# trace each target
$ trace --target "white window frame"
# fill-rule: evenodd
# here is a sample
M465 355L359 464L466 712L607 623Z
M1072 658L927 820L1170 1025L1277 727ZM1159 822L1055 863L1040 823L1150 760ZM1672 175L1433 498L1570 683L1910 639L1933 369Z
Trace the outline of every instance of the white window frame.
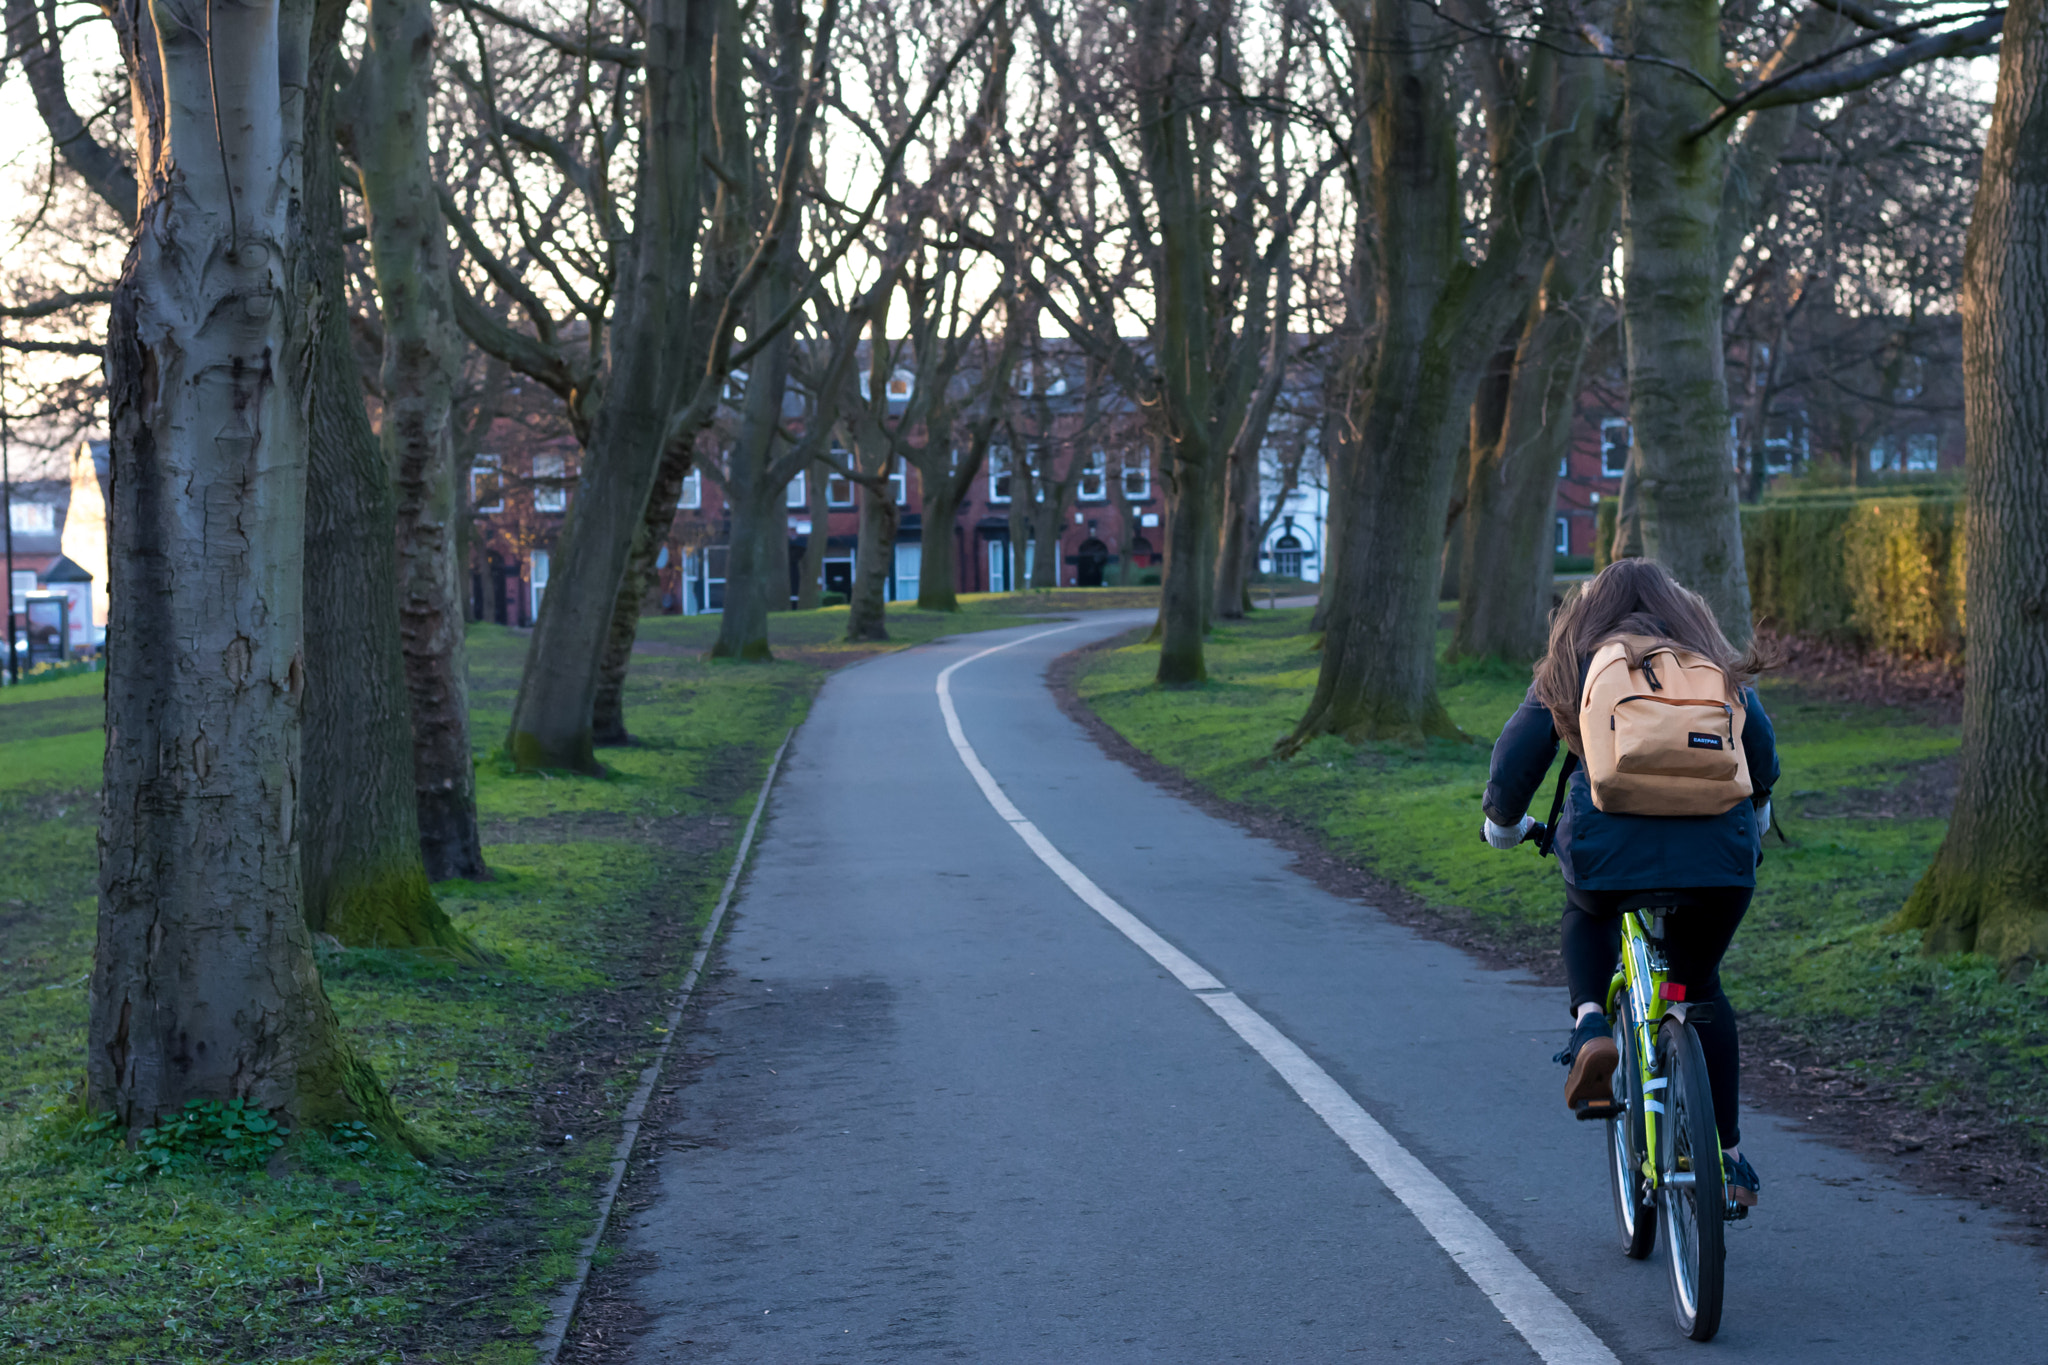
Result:
M504 511L504 482L501 457L496 454L480 454L474 457L470 472L470 496L472 511L484 514L495 514ZM480 501L479 476L487 476L496 482L496 496L494 501L487 506Z
M1148 455L1140 458L1135 467L1130 461L1130 457L1126 455L1120 472L1125 500L1131 502L1149 501L1151 494L1151 480L1150 459ZM1135 479L1137 488L1132 488Z
M56 518L57 508L52 504L34 500L16 499L9 502L9 520L12 532L17 535L40 536L55 535L57 531Z
M786 487L785 508L802 509L808 506L806 471L800 470L791 479Z
M991 444L988 449L987 456L988 502L992 504L1005 505L1011 502L1011 487L1014 471L1014 462L1011 446Z
M1570 522L1568 516L1559 515L1555 518L1556 528L1554 553L1558 556L1570 556Z
M1082 468L1077 484L1077 500L1083 502L1103 502L1107 500L1107 456L1105 451L1095 450L1083 456Z
M551 566L551 551L536 548L530 551L528 571L530 599L530 619L537 622L549 579Z
M1632 443L1632 433L1628 419L1623 417L1610 417L1602 420L1600 428L1600 464L1601 476L1605 478L1620 478L1624 476L1628 453ZM1620 455L1619 463L1610 466L1609 451L1618 448ZM1618 431L1622 434L1618 447L1609 441L1609 433L1613 431Z
M894 462L893 469L889 476L889 480L894 501L897 506L907 505L908 481L908 472L907 465L903 458L897 457Z
M697 510L702 508L702 474L700 470L692 468L686 476L679 491L677 507L684 510Z
M748 373L745 369L735 369L729 371L724 380L721 392L724 402L738 402L744 399Z
M567 508L567 489L564 482L566 463L563 456L542 454L534 456L532 466L534 511L542 513L564 513ZM541 484L543 479L556 481L549 485Z

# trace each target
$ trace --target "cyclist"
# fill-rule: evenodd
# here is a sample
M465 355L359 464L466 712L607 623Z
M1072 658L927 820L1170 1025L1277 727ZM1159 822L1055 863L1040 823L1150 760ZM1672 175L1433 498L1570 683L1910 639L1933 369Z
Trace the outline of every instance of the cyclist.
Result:
M1740 653L1730 645L1707 604L1651 559L1618 560L1573 594L1554 615L1547 648L1524 700L1507 722L1494 748L1483 804L1487 842L1497 849L1514 848L1536 824L1526 810L1550 768L1560 738L1580 756L1579 707L1589 662L1600 645L1619 635L1645 636L1693 652L1720 666L1747 711L1742 740L1754 794L1717 817L1657 817L1603 812L1594 805L1583 765L1571 775L1553 846L1566 883L1561 938L1575 1028L1558 1060L1568 1067L1567 1104L1610 1102L1618 1051L1602 1007L1619 952L1621 901L1632 892L1683 892L1688 907L1668 917L1664 936L1672 981L1683 985L1685 1001L1713 1005L1696 1025L1707 1067L1731 1196L1747 1207L1757 1204L1758 1176L1738 1148L1739 1047L1735 1019L1719 980L1719 964L1753 896L1763 830L1769 827L1769 793L1779 774L1772 727L1750 682L1766 664L1754 646Z

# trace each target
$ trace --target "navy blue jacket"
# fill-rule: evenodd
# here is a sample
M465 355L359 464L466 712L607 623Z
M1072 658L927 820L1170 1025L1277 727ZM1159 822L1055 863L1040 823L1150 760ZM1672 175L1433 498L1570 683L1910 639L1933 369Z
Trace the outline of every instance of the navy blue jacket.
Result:
M1602 812L1594 805L1584 767L1577 767L1571 776L1553 847L1566 881L1583 890L1662 890L1720 886L1754 887L1762 833L1752 800L1742 800L1722 815L1701 817L1653 817ZM1545 781L1560 743L1549 710L1537 701L1533 685L1494 746L1482 808L1496 825L1515 826ZM1753 688L1741 690L1746 713L1743 745L1757 803L1767 798L1779 775L1773 728Z

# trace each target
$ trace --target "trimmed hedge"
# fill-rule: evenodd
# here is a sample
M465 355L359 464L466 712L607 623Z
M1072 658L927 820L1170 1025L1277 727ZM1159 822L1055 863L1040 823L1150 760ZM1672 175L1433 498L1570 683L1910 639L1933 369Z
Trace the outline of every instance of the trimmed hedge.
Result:
M1953 658L1963 649L1963 500L1955 495L1905 496L1893 495L1828 498L1811 497L1771 502L1742 509L1743 538L1754 616L1782 632L1838 641L1910 657Z

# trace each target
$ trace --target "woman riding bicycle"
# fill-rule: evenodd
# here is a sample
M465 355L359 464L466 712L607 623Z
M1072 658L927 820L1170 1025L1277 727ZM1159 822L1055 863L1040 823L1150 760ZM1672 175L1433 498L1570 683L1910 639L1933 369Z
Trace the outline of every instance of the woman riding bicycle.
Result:
M1582 762L1573 772L1553 843L1567 887L1561 940L1575 1026L1560 1060L1569 1067L1566 1095L1569 1106L1610 1104L1618 1051L1603 1007L1619 954L1621 903L1634 892L1677 892L1689 907L1670 916L1664 933L1671 981L1683 986L1683 1000L1713 1006L1696 1025L1708 1072L1720 1141L1727 1158L1729 1193L1746 1207L1757 1203L1758 1178L1738 1148L1739 1049L1735 1019L1719 980L1718 966L1753 896L1763 830L1769 826L1769 793L1779 774L1772 728L1751 683L1764 664L1754 648L1740 653L1730 645L1707 604L1652 560L1617 560L1586 584L1554 615L1547 651L1536 667L1533 685L1496 742L1483 801L1486 840L1497 849L1515 848L1537 823L1526 811L1549 769L1560 737L1582 759L1579 712L1590 661L1601 645L1624 635L1691 652L1719 668L1747 714L1740 738L1754 795L1713 816L1620 815L1597 807Z

